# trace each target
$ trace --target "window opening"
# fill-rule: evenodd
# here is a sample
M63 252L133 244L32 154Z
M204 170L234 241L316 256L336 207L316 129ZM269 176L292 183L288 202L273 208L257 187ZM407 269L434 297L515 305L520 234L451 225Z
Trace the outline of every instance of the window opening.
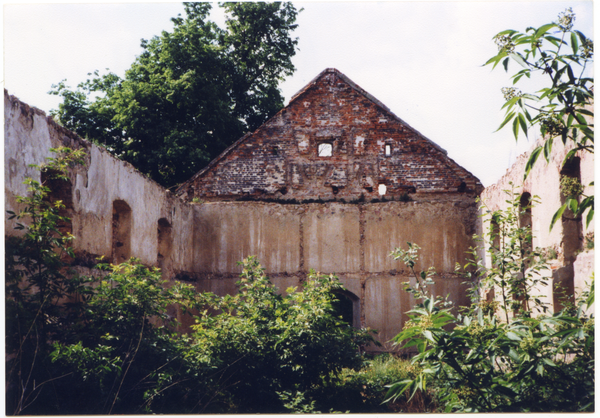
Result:
M581 217L576 218L569 207L563 214L561 221L563 232L563 238L562 242L565 261L569 262L573 262L582 246L583 240L583 229ZM561 184L581 184L580 161L580 157L574 157L566 163L565 163L561 171ZM566 203L567 199L565 192L561 187L561 204ZM566 182L564 180L571 180Z
M333 293L335 297L332 302L332 307L334 311L334 315L337 317L341 317L343 321L356 328L360 328L360 301L358 297L349 291L337 291Z
M384 184L379 184L378 189L380 195L385 195L387 191L387 186Z
M318 156L321 157L332 157L333 147L331 143L320 143L318 146Z
M157 259L159 267L162 269L165 261L170 257L172 248L172 235L171 233L172 229L171 225L166 218L160 218L158 221L158 248Z
M115 200L113 204L112 231L112 256L113 264L119 264L128 260L131 256L131 240L132 218L132 212L130 207L124 200Z
M386 156L390 156L391 154L391 146L390 144L386 144L385 147L385 154Z

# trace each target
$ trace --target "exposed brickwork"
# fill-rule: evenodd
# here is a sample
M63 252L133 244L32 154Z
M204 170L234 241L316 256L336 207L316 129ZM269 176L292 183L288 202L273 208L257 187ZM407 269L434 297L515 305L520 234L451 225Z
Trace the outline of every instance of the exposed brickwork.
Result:
M237 200L241 199L291 201L370 201L382 199L377 188L381 184L386 184L385 200L401 200L408 193L446 192L479 193L483 188L479 180L448 157L443 149L420 134L392 113L382 104L335 69L326 69L294 97L288 106L254 132L240 139L207 167L181 186L177 193L189 201L195 197L207 200ZM331 156L318 156L318 146L328 142L333 148Z

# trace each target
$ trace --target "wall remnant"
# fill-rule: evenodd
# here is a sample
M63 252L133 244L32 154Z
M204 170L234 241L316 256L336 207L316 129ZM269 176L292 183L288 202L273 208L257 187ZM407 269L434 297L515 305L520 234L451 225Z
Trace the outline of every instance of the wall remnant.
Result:
M347 289L343 308L355 326L376 328L386 351L396 349L388 341L402 329L408 310L415 305L401 283L415 280L403 264L387 256L393 248L412 242L422 246L417 269L437 268L438 278L433 293L450 297L457 305L469 303L462 278L454 273L455 262L464 262L466 250L473 245L472 235L483 230L475 198L481 193L490 206L501 207L508 180L522 179L523 156L499 183L485 190L476 178L449 158L446 152L398 118L382 104L338 71L328 68L291 99L290 104L253 133L244 136L172 194L135 170L132 166L65 129L37 109L30 107L5 91L5 210L19 211L15 196L28 193L22 182L26 176L40 181L40 174L28 165L42 163L54 147L84 148L88 154L86 166L72 169L68 181L56 192L67 200L75 253L74 267L83 274L102 256L119 263L131 255L147 265L159 266L166 280L178 279L193 283L199 291L211 291L220 295L235 292L240 270L238 262L249 255L257 256L274 284L282 291L291 286L301 286L309 270L336 274ZM570 262L560 226L546 233L553 209L561 202L558 190L559 170L555 163L547 166L539 162L521 191L541 196L543 206L532 208L531 221L536 239L533 246L556 248L559 255L553 265L555 281L573 282L575 291L594 266L588 252L577 252ZM593 160L581 155L580 176L585 185L593 178ZM18 235L11 220L5 217L5 234ZM179 314L184 329L191 324L190 319ZM593 227L582 230L581 237L593 233Z
M560 221L556 222L552 230L549 229L552 217L565 200L560 190L561 176L567 176L578 179L584 187L584 195L593 195L594 189L590 184L594 179L594 155L580 150L571 163L562 168L562 162L571 148L568 142L566 147L561 141L554 141L551 158L548 163L540 157L524 182L525 167L531 151L522 154L497 183L486 188L481 194L481 198L489 211L493 211L506 208L508 197L504 191L508 190L521 196L521 206L531 197L536 197L540 204L534 204L520 220L522 224L527 223L532 226L533 238L531 246L543 249L551 269L547 274L548 287L536 289L537 294L544 297L543 301L548 304L550 310L556 312L563 308L567 297L580 295L591 281L593 270L594 250L593 246L594 222L586 227L584 220L574 218L572 212L566 210ZM532 150L544 142L540 139L532 145ZM482 221L489 218L489 214L482 211ZM491 261L481 252L488 265ZM586 245L586 236L592 240ZM557 286L563 289L557 291Z

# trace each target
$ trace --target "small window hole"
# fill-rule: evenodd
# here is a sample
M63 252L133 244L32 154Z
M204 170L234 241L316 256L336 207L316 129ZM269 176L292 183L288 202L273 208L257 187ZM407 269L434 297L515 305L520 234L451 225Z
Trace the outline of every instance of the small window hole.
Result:
M378 189L380 195L385 195L387 191L387 186L384 184L379 184Z
M391 146L390 144L386 144L385 147L385 154L386 156L390 156L391 154Z
M332 155L333 147L331 143L320 143L318 146L318 156L321 157L331 157Z

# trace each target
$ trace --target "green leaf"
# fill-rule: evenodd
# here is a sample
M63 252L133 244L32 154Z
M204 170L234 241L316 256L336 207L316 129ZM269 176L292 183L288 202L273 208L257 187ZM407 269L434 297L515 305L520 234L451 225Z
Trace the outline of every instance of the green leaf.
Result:
M528 136L528 132L527 123L526 119L523 114L519 113L518 118L521 128L526 136L527 138Z
M518 136L520 123L518 115L517 116L513 121L513 125L512 129L515 140L518 140Z
M586 228L590 226L589 225L593 219L594 215L594 209L589 209L588 213L586 217Z
M509 113L499 127L495 132L497 132L501 129L515 116L516 112L514 111L513 111Z
M539 156L543 149L541 146L537 146L531 153L525 167L524 180L526 179L537 160Z
M579 49L579 44L578 42L576 33L573 32L572 31L570 35L571 39L571 45L573 53L573 54L577 54Z
M507 338L514 341L521 341L522 338L518 335L515 333L511 331L508 331L506 334Z
M508 55L520 65L525 68L528 68L528 66L524 59L523 58L519 53L512 53Z
M554 23L550 23L542 26L536 30L535 34L535 38L538 38L545 34L546 32L552 28L558 26Z
M567 207L567 204L565 203L556 211L551 220L549 231L551 231L555 223L560 219L561 219L563 214Z
M553 138L550 138L546 140L544 146L544 156L547 162L551 161L550 160L551 153L553 142Z

